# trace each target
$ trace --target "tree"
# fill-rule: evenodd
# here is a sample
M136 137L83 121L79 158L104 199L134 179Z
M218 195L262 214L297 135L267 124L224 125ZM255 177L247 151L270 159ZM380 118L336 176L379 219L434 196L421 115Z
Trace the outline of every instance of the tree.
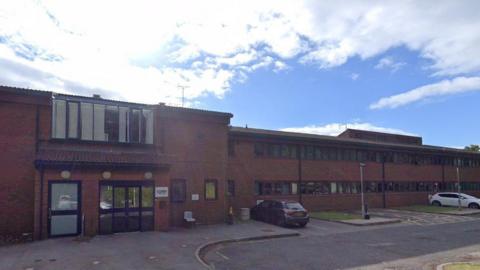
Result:
M480 152L480 146L478 145L472 144L469 146L467 146L463 149L470 151L476 152Z

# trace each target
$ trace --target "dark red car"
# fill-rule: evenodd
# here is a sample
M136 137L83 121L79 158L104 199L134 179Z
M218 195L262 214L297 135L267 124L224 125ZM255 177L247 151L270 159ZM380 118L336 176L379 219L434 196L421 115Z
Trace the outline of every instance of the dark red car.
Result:
M264 200L264 201L253 207L250 211L252 219L282 226L291 225L297 225L303 228L309 221L309 216L307 210L299 203L294 201L272 200Z

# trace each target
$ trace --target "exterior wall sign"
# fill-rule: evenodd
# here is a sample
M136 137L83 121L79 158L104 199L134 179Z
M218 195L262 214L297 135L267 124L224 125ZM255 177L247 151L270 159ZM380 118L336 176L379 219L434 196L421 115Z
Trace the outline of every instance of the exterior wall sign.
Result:
M199 199L199 194L192 194L191 199L193 201L198 201Z
M155 198L161 198L168 197L168 187L155 187Z

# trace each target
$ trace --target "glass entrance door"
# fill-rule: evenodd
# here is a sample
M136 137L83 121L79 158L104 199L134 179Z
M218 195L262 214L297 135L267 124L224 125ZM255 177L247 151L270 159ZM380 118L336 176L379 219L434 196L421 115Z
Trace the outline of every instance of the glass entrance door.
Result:
M153 182L146 183L140 182L118 181L105 181L100 184L100 206L99 229L100 233L105 234L119 232L144 231L153 229Z
M136 231L140 230L140 209L139 205L140 199L140 186L115 186L113 189L114 194L113 215L113 232L123 232Z
M48 233L50 237L78 235L81 230L81 216L80 218L81 210L81 187L79 181L50 181L49 184L48 223Z

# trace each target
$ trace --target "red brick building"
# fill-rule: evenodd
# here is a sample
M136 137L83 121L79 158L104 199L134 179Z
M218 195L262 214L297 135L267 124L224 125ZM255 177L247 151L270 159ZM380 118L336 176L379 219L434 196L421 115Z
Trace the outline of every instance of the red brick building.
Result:
M456 167L459 167L461 186L465 192L479 195L480 191L480 154L460 150L424 145L419 137L350 130L335 137L233 127L229 125L232 114L167 106L163 104L151 105L115 101L94 97L85 97L1 86L0 91L0 161L2 173L0 179L0 236L6 241L30 236L36 239L83 233L89 235L128 231L165 230L173 226L182 226L184 211L192 211L198 223L207 224L224 222L230 205L238 214L239 208L252 206L259 200L267 198L287 198L301 201L309 210L336 209L354 209L359 207L359 162L364 163L367 198L370 207L386 207L427 202L427 194L440 190L454 189L457 180Z

